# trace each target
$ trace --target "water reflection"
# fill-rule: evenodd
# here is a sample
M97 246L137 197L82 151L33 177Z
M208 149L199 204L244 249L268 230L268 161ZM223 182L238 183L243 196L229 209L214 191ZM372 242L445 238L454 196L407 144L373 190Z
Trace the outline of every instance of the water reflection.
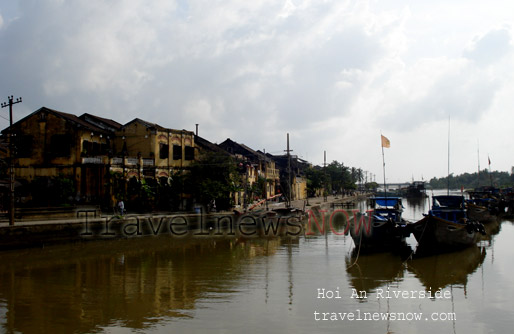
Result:
M435 291L440 288L444 288L450 285L460 285L466 288L468 276L477 270L484 260L486 255L486 248L470 247L460 251L456 251L451 253L445 253L415 258L407 262L407 269L417 277L427 290Z
M107 242L100 242L58 247L43 252L35 250L20 252L5 253L0 268L0 301L5 300L6 320L3 325L7 332L19 331L24 333L51 332L93 332L104 326L115 323L123 327L142 329L152 326L164 317L190 317L198 299L207 298L214 300L244 288L241 278L244 274L247 282L249 278L242 264L253 258L274 254L280 245L280 239L262 239L249 241L213 239L178 240L166 237L159 237Z
M358 291L363 291L370 292L389 283L401 281L403 277L404 267L401 257L388 252L384 252L371 254L360 254L357 259L355 249L351 257L346 257L346 269L348 274L350 286Z
M420 197L409 197L405 198L406 200L406 206L404 214L404 218L410 221L416 221L422 218L423 214L428 211L429 204L428 199L429 201L429 196L424 196Z
M491 229L489 242L457 252L422 257L417 253L412 260L403 253L384 252L372 254L359 253L350 237L331 233L289 239L269 238L239 239L205 238L177 239L168 236L56 246L43 249L3 252L0 264L0 333L38 333L151 332L272 333L339 333L343 332L360 333L423 333L509 332L508 311L513 309L510 259L513 255L511 241L514 236L514 225L507 223L485 226ZM373 312L457 312L457 321L378 322L315 322L312 312L357 312ZM452 289L452 300L376 299L376 289L389 287L395 291ZM342 299L317 299L319 287L329 290L340 288ZM368 300L350 298L351 288L373 294ZM337 231L345 229L343 220ZM406 212L412 209L407 202Z

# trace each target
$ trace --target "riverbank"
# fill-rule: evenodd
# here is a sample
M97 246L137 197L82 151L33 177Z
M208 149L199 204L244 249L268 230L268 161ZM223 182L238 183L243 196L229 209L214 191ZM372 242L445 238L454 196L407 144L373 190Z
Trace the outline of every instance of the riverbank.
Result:
M250 218L266 212L257 208L252 212L240 214L228 212L211 213L207 214L175 213L166 213L160 212L144 214L131 214L121 217L114 215L84 215L79 218L53 219L15 221L12 227L5 221L0 223L0 250L40 247L53 244L99 240L105 240L167 234L177 237L194 234L198 236L239 235L246 237L263 234L262 228L255 219ZM304 212L310 210L315 212L346 207L351 209L352 203L367 198L363 194L353 196L334 196L311 198L304 200L293 201L290 206L298 212ZM268 225L264 226L266 235L284 233L292 236L301 234L304 230L299 222L291 219L299 217L284 216L274 221L282 226ZM268 207L273 210L285 207L284 203L276 203Z

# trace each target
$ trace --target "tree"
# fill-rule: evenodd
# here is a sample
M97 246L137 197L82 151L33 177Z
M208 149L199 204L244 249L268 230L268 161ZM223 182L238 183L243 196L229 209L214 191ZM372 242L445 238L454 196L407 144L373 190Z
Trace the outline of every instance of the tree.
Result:
M237 171L237 164L230 156L218 153L206 153L198 160L191 165L191 169L186 178L187 189L191 194L197 203L201 204L206 206L214 200L218 209L228 209L232 207L231 195L235 192L240 189L241 183L240 175Z
M494 171L490 173L487 169L485 169L479 173L472 173L474 174L466 173L455 176L452 174L449 175L449 185L450 189L459 189L462 187L469 189L492 185L496 187L510 187L514 185L512 176L505 172ZM433 177L429 182L430 186L435 189L446 189L448 186L448 177L438 178Z
M306 170L307 188L308 196L312 197L316 195L317 191L323 188L323 180L324 176L322 171L318 168L310 167Z

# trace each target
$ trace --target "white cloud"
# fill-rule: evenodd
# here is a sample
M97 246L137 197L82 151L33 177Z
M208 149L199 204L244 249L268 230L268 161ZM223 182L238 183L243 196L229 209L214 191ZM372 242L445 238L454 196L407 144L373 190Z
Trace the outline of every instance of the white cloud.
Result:
M465 56L481 65L486 65L493 64L510 54L512 54L513 44L512 33L510 27L505 26L500 28L489 31L482 36L475 38L470 46L464 53Z
M439 122L451 113L452 119L463 122L473 130L495 126L491 115L501 110L511 110L514 102L508 96L513 93L512 31L509 25L497 26L511 20L512 5L507 2L490 6L478 1L466 2L465 16L462 10L463 2L435 1L428 4L400 0L393 2L371 1L320 1L298 0L274 1L140 0L109 2L92 0L75 2L59 1L22 1L16 12L16 21L4 16L0 21L0 43L12 48L0 50L0 76L13 80L1 80L0 91L22 95L24 102L18 109L26 114L44 105L75 114L90 112L124 122L139 117L174 128L194 129L194 124L200 123L201 135L218 143L228 137L259 149L282 152L285 145L285 133L290 132L296 150L319 164L324 149L332 159L351 162L365 169L377 169L373 154L361 153L373 151L379 130L407 143L415 143L418 135L428 129L441 129ZM502 166L514 164L505 158Z

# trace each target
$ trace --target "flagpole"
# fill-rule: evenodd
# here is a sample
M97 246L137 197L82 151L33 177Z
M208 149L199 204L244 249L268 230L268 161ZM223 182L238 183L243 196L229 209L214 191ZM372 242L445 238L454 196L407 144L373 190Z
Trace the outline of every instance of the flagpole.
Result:
M381 144L383 163L383 170L384 188L384 196L386 200L386 206L387 204L387 191L386 184L385 167L385 162L384 145L384 138L382 134L381 135Z
M491 164L490 159L488 154L488 162L489 168L489 172L491 187L493 187L493 184L491 170Z
M480 187L480 160L479 143L479 139L477 139L477 150L478 162L478 166L477 183L477 192Z
M450 187L450 117L449 115L448 128L448 165L447 184L447 194L449 197Z
M384 152L384 148L382 145L382 150L383 166L383 170L384 186L384 195L387 201L387 190L386 185L385 168L385 161Z

